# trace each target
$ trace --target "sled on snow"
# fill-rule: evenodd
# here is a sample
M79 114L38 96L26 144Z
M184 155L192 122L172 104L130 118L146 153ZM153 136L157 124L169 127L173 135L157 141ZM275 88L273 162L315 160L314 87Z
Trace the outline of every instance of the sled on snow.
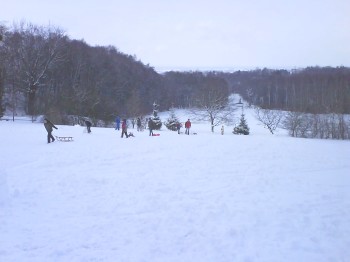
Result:
M69 137L64 136L66 137L60 136L55 136L58 141L65 142L69 142L73 141L73 137L67 136Z

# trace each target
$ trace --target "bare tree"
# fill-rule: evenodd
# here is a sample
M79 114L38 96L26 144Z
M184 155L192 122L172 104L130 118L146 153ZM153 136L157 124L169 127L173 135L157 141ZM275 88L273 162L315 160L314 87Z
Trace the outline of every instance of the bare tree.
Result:
M141 115L142 115L141 106L141 99L139 94L136 90L132 90L129 99L127 100L126 107L128 116L133 118L133 119Z
M255 115L258 120L272 133L270 134L274 134L275 129L276 130L280 123L283 116L283 114L281 111L268 109L263 109L259 107L255 107Z
M300 112L287 112L284 119L282 123L284 128L287 130L292 137L296 137L301 136L301 132L305 134L305 128L302 128L306 126L305 122L308 122L306 113ZM302 131L303 129L304 131L304 132Z
M21 103L24 99L23 95L20 90L20 61L16 57L16 53L19 48L19 34L11 34L2 27L2 33L3 37L2 42L0 48L0 58L3 69L4 70L2 75L3 79L3 85L5 93L6 108L12 111L12 116L13 122L18 111L17 110Z
M32 115L34 114L34 105L37 92L39 88L45 86L49 78L48 76L49 72L55 65L63 60L62 49L64 34L60 29L52 27L40 27L29 24L20 23L22 25L14 27L14 31L12 35L15 39L16 45L8 47L9 54L14 61L15 66L15 70L18 70L20 80L19 84L22 89L27 95L27 112Z
M0 119L4 114L5 109L3 105L4 89L4 73L5 71L3 65L4 61L0 58ZM0 49L3 44L3 35L5 31L5 27L0 24ZM0 50L0 57L4 57L3 56L3 54Z
M216 85L210 85L205 88L197 98L195 101L195 107L190 110L191 114L193 115L196 120L205 121L209 121L211 125L211 131L214 132L214 127L225 123L230 125L233 121L233 115L236 108L230 102L225 88L222 88Z

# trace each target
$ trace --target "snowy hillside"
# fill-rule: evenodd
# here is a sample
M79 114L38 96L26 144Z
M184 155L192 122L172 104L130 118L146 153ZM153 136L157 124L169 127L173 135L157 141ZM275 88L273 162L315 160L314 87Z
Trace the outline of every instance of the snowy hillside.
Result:
M42 123L0 121L0 261L66 261L195 262L226 262L333 261L350 261L350 145L349 141L318 140L290 138L281 130L274 136L257 123L249 109L245 109L247 121L251 131L249 136L232 135L232 127L225 127L225 134L221 135L218 127L213 135L208 123L193 122L191 131L199 134L187 136L163 129L158 137L150 137L147 132L134 132L135 138L120 139L121 132L110 128L92 128L92 134L85 133L82 126L60 126L52 134L62 136L69 135L74 137L74 142L62 142L46 143L46 132ZM189 117L184 110L176 112L183 122ZM166 113L161 113L162 120L166 121Z

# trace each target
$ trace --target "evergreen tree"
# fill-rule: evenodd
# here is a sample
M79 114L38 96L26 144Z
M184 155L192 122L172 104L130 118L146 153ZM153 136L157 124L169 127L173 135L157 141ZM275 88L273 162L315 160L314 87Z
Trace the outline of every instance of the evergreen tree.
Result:
M162 126L162 124L161 120L158 115L158 109L159 105L157 105L154 101L153 106L153 116L149 119L152 121L154 130L160 130Z
M249 128L247 124L245 117L244 119L244 114L241 115L240 124L236 127L234 128L233 132L234 134L238 134L249 135Z
M165 125L169 130L173 131L177 131L177 127L176 126L178 122L179 124L179 120L176 116L175 113L174 108L171 108L170 111L170 115L166 122L165 121Z

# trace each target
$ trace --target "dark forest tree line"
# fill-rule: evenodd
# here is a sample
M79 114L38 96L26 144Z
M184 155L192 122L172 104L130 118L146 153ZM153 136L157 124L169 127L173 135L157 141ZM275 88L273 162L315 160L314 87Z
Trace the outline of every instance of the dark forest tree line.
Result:
M251 71L238 71L230 74L222 73L217 74L226 79L232 91L240 94L246 100L250 103L265 108L270 108L312 113L342 113L340 114L350 113L350 68L342 67L333 68L331 67L311 67L303 69L290 71L286 70L259 69Z
M3 79L7 107L15 111L18 106L18 101L23 99L25 113L32 115L41 114L55 115L55 118L61 118L65 115L70 114L87 115L91 117L106 120L112 118L117 114L138 114L147 110L154 99L159 99L158 91L161 87L161 78L152 68L145 66L134 58L119 52L113 47L92 47L81 41L71 40L59 29L52 27L40 27L29 24L22 24L5 32L4 43L0 50L1 54L1 65L5 72Z
M80 115L107 121L113 120L117 114L128 117L134 117L151 112L153 102L157 101L160 105L160 109L167 109L173 106L180 107L188 107L192 105L203 88L211 84L211 88L223 90L228 94L227 83L216 76L210 76L199 72L158 74L152 67L145 65L134 57L120 52L114 46L90 46L83 41L69 39L61 29L54 27L43 27L22 23L4 31L3 44L0 48L0 64L3 71L1 81L5 95L3 100L8 110L14 112L23 110L30 115L46 114L59 123L64 123L65 115Z

